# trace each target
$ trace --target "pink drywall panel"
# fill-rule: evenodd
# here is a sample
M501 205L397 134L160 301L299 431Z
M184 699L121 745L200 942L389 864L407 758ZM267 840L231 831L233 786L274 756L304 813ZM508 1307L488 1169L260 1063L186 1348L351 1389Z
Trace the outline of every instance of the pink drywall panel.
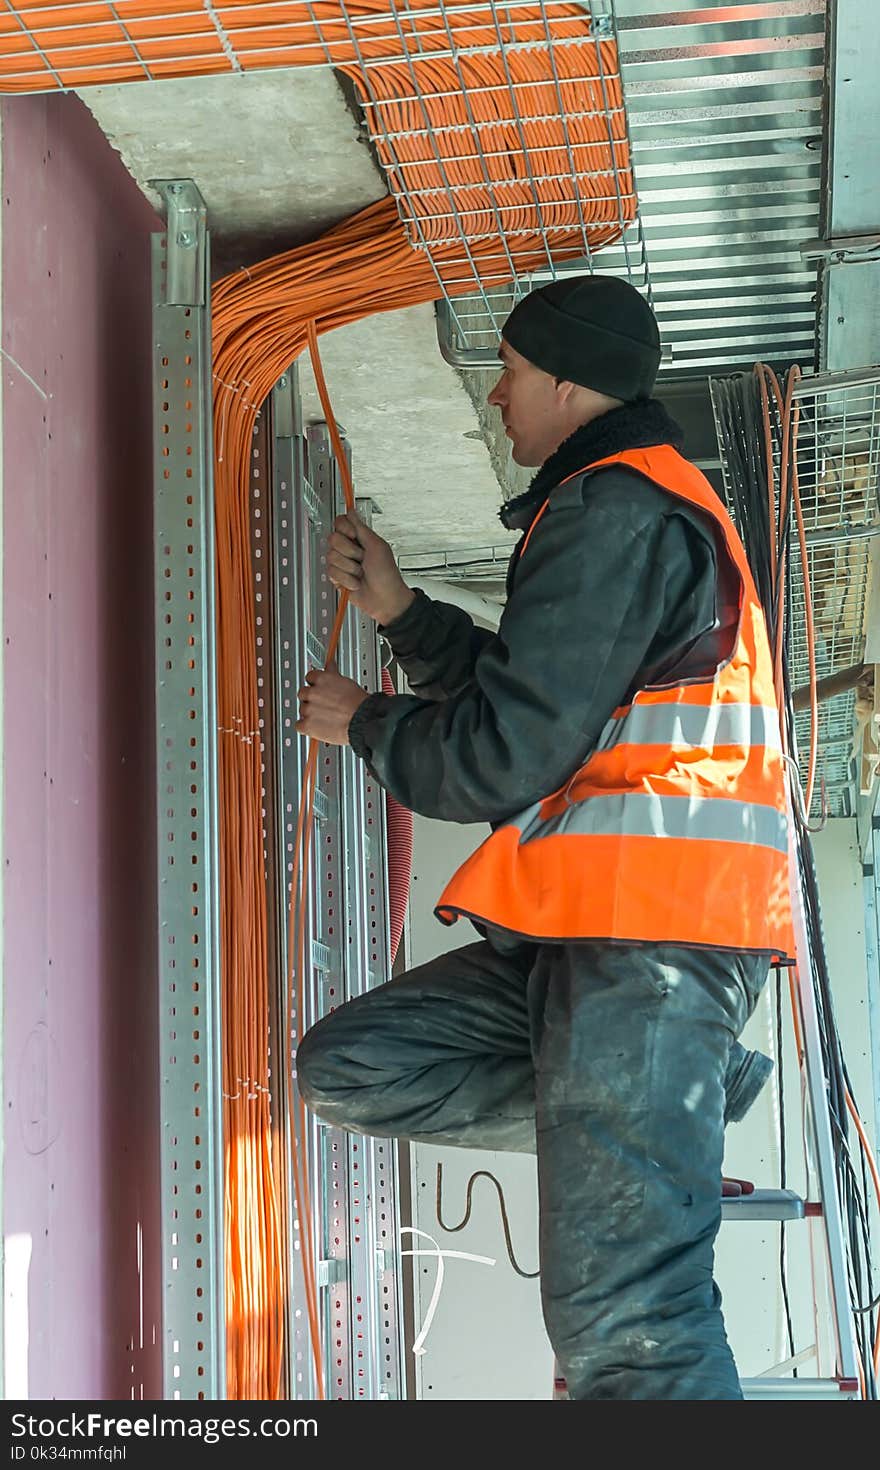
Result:
M4 1227L18 1302L7 1347L7 1377L31 1398L158 1398L161 1372L152 545L150 233L160 224L83 105L73 96L9 98L2 103L2 206L5 727L5 856Z

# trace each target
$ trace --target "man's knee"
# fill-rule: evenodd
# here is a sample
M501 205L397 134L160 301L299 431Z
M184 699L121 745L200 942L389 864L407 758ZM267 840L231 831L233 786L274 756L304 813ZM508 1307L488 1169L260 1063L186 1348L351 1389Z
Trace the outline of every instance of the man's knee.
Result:
M334 1085L333 1068L330 1061L330 1045L333 1037L328 1036L327 1018L309 1029L299 1042L296 1053L296 1077L298 1089L303 1099L313 1111L320 1112L320 1105L326 1101L332 1101L338 1082Z
M364 1067L355 1054L356 1048L351 1042L351 1030L337 1011L322 1019L306 1032L299 1044L296 1055L296 1078L301 1097L312 1112L329 1125L349 1131L385 1137L384 1107L378 1080L381 1074L374 1068Z

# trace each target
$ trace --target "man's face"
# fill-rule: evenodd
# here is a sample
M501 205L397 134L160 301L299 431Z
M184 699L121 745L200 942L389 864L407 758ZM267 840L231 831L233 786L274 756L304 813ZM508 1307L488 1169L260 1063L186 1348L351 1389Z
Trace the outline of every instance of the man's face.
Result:
M488 397L488 403L500 410L506 432L512 443L512 457L521 466L540 466L558 446L565 434L563 425L564 399L556 379L531 363L502 339L499 355L504 371Z

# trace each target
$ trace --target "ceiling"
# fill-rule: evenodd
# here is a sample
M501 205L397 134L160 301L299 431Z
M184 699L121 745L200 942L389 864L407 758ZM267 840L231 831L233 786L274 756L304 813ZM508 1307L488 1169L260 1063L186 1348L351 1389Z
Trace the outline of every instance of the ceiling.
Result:
M673 0L615 0L624 87L642 220L622 248L601 252L600 268L620 272L642 268L642 250L667 352L661 375L661 394L686 426L688 451L713 474L717 456L705 375L744 368L755 360L812 363L815 335L815 270L805 269L798 246L819 234L824 32L824 0L771 0L767 3L668 8ZM311 238L381 196L386 189L351 97L327 68L299 69L90 88L80 94L139 185L157 203L150 179L192 177L207 202L215 262L220 272ZM510 544L496 517L500 500L524 486L528 474L511 465L509 447L484 399L493 377L483 371L460 374L444 362L438 351L433 309L425 305L342 328L321 341L331 397L352 445L357 488L377 502L380 529L403 556ZM308 368L301 375L307 412L321 416Z
M159 206L151 178L192 178L205 198L217 274L312 238L386 194L385 185L343 91L329 69L289 70L89 88L80 95L144 192ZM501 493L462 380L438 353L432 307L418 306L343 328L322 338L322 358L337 417L350 438L358 493L372 496L381 515L376 528L399 549L422 550L507 536L496 519ZM302 363L301 378L306 415L322 417L308 364Z

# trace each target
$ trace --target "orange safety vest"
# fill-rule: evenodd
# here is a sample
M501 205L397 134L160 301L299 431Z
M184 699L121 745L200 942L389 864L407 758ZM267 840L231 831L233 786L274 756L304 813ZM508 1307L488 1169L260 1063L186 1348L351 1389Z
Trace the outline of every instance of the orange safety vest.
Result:
M669 445L614 454L586 468L590 471L612 464L624 465L710 516L739 577L727 610L729 638L714 658L715 672L641 689L607 721L593 752L561 789L502 823L452 877L434 910L443 923L465 916L533 939L562 941L593 939L666 942L795 957L790 898L785 772L766 624L742 544L730 518L706 478ZM525 548L549 501L541 507L523 544Z

